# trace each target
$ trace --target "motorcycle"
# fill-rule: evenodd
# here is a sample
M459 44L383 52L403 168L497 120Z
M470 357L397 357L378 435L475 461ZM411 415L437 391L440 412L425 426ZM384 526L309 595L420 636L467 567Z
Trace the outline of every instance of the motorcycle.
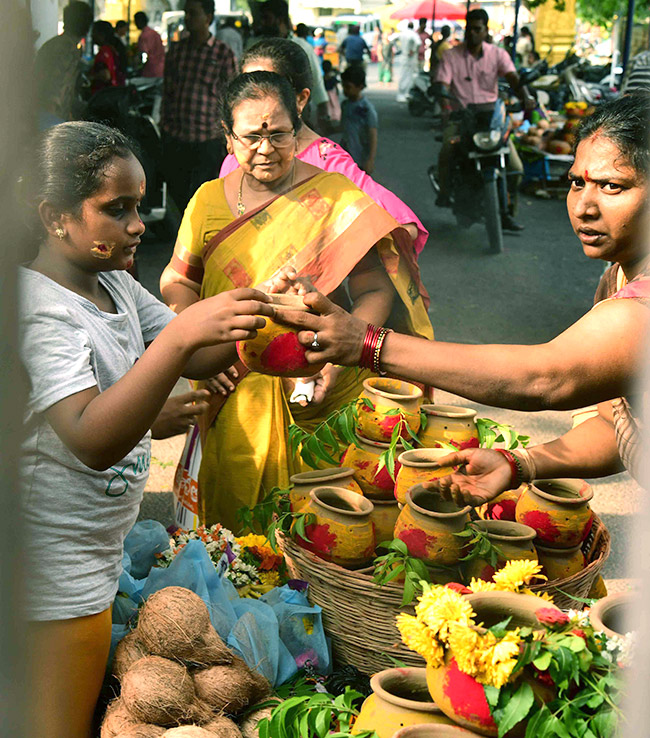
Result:
M88 99L84 119L103 123L118 129L136 142L139 148L139 158L145 172L147 185L145 195L139 208L140 215L145 225L155 231L160 238L166 239L175 235L177 224L173 223L169 211L167 195L167 187L162 170L162 139L160 131L152 116L162 80L153 79L147 82L116 87L108 87L98 91Z
M423 72L419 72L415 78L412 86L407 95L408 109L410 114L415 117L420 117L427 113L433 115L440 115L440 106L428 73Z

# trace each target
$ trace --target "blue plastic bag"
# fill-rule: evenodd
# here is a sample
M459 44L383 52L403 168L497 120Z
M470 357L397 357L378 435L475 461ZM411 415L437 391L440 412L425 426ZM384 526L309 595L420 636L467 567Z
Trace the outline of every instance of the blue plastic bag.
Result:
M170 537L163 525L155 520L145 520L136 523L126 537L124 543L124 550L129 556L131 561L130 574L136 579L142 579L147 576L157 560L156 555L168 549L170 544Z

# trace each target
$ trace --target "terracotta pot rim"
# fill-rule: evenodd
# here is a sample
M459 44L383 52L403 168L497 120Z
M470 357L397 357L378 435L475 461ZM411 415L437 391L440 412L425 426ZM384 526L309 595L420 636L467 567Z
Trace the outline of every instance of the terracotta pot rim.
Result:
M418 686L423 687L423 693L427 691L426 672L426 667L401 667L386 669L376 673L370 678L370 685L373 692L381 699L391 704L407 709L430 713L441 713L440 709L433 700L424 702L416 700L411 700L393 694L386 689L386 682L392 677L404 684L411 681Z
M535 542L535 548L538 550L542 549L542 552L555 555L562 554L572 554L582 549L582 543L570 547L564 548L554 548Z
M371 501L375 506L379 505L380 506L391 506L395 505L395 506L399 505L398 501L394 498L390 499L372 499Z
M561 612L560 608L534 594L529 594L501 591L486 591L463 595L463 597L468 600L477 617L478 622L482 619L480 611L480 603L503 602L509 601L513 604L509 609L514 615L516 610L527 615L531 615L539 624L540 628L544 627L537 620L535 612L542 608L549 608ZM503 620L508 614L508 610L504 605L504 609Z
M421 448L419 449L413 449L402 452L398 457L398 461L404 466L416 468L429 468L435 460L433 457L430 461L423 460L419 461L410 457L425 456L440 457L448 455L453 452L445 449L429 448ZM440 468L452 468L450 467L437 467Z
M305 472L301 472L290 476L290 482L294 484L299 484L338 479L348 476L354 475L354 470L349 467L331 467L327 469L317 470L313 470Z
M395 401L416 400L422 397L423 393L422 389L411 383L403 380L393 379L388 379L380 377L372 377L363 381L363 386L365 390L373 394ZM376 382L397 382L402 386L408 388L409 393L408 395L389 392L373 386Z
M532 492L537 495L546 500L557 504L573 506L580 506L589 502L593 497L593 490L589 484L588 488L584 494L580 493L579 489L571 489L577 485L577 480L566 478L557 478L555 479L536 480L529 485ZM560 496L539 488L537 483L546 484L553 484L566 489L570 492L574 492L576 496L568 497Z
M446 519L451 519L461 517L467 515L472 510L471 506L466 506L462 508L458 508L456 512L438 512L425 509L413 501L412 496L413 491L418 492L421 490L427 494L436 495L437 493L432 490L425 490L421 484L418 484L408 489L406 493L406 501L407 505L417 512L430 517Z
M421 409L427 415L439 417L447 417L451 419L464 419L475 418L477 414L476 410L469 408L451 405L440 405L433 403L421 405Z
M530 526L513 521L497 520L486 519L488 520L481 520L473 521L472 525L477 527L487 534L489 538L498 541L513 541L517 542L532 541L537 535L536 530ZM513 535L507 534L507 529L513 530ZM502 532L498 532L500 528Z
M376 441L369 439L362 435L358 432L356 432L355 435L359 441L363 443L368 445L385 449L389 448L390 444L391 443ZM400 440L397 445L398 449L402 444Z
M309 307L304 304L302 296L289 294L275 293L268 294L268 295L274 308L279 312L288 310L304 312L313 312Z
M591 608L589 614L591 623L595 630L603 632L610 637L621 637L626 634L616 632L604 624L603 620L611 611L618 607L625 606L638 601L638 594L631 590L612 594L598 600Z
M392 738L456 738L475 737L479 734L467 730L459 725L433 724L417 724L400 728L397 732L393 734Z
M336 513L348 515L360 518L366 517L370 515L374 507L373 503L367 498L353 491L342 488L325 486L315 488L310 491L309 496L314 503L323 507L328 510ZM336 493L335 495L343 498L356 509L350 510L343 510L332 505L320 499L320 496L325 492L332 492Z

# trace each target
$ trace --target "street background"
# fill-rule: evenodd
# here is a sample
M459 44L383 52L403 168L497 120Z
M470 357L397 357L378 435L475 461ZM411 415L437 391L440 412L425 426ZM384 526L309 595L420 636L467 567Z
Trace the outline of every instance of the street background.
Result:
M374 178L404 200L415 211L431 234L419 261L423 279L431 297L430 315L437 340L467 343L540 343L550 340L589 310L604 264L587 260L569 224L564 199L543 200L520 194L518 221L526 228L521 234L504 234L504 253L489 255L485 230L480 224L466 230L458 228L450 210L436 208L426 169L436 160L439 147L430 117L413 118L404 104L396 103L396 83L380 86L377 82L376 65L369 66L367 96L377 109L379 120L379 145ZM603 480L594 480L592 508L602 517L612 536L612 553L604 569L610 592L626 587L626 548L634 512L638 509L641 489L625 473ZM185 438L181 436L153 443L151 472L140 518L155 518L169 526L172 515L171 484ZM488 407L437 391L436 402L477 408L479 417L486 417L513 425L520 433L530 435L532 444L548 441L571 428L571 413L559 412L524 413ZM145 237L137 254L141 282L157 296L159 275L171 256L173 243Z

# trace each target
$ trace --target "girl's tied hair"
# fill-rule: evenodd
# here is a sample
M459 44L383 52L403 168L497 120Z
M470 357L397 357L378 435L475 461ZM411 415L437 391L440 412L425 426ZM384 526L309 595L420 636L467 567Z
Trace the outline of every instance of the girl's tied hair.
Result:
M135 143L118 130L99 123L76 121L59 124L45 132L34 154L31 170L22 180L22 198L25 203L32 226L39 224L38 209L40 203L47 201L59 212L78 216L83 202L101 188L106 170L114 158L127 159L131 156L139 157ZM41 236L44 229L40 226Z
M312 90L314 82L308 57L304 50L296 43L290 39L274 38L264 38L247 50L242 57L239 69L243 70L247 64L264 61L269 61L275 72L289 81L297 95L304 89Z

